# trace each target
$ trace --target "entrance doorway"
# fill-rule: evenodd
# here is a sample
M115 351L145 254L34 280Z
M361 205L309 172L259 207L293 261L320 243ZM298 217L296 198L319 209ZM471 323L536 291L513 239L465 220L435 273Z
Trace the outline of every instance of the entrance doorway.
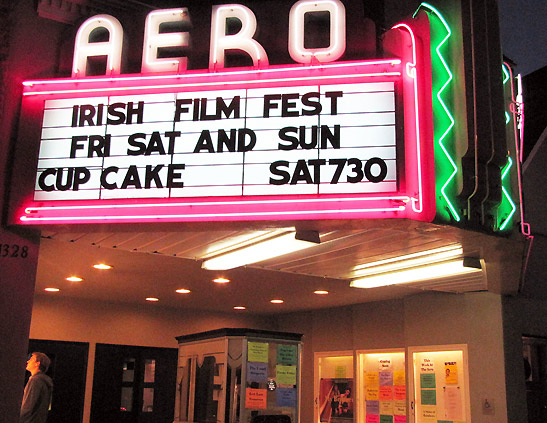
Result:
M33 352L44 352L51 360L51 365L46 374L53 379L54 386L50 410L48 414L47 423L80 423L82 419L85 396L85 386L87 367L89 343L54 341L29 339L29 354ZM31 373L26 372L27 380Z
M173 422L176 385L177 361L177 349L128 346L122 345L97 344L96 347L90 423L169 423Z
M543 423L547 421L547 339L536 337L529 337L525 336L523 338L523 349L525 376L527 397L528 423Z
M354 423L354 397L355 393L354 378L354 368L353 351L344 351L342 352L321 352L315 353L315 416L314 421L317 423Z

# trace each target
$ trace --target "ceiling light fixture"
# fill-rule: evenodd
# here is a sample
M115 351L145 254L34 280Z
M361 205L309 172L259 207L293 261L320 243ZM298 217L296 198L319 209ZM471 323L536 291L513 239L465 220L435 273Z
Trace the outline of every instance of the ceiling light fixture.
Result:
M236 310L246 310L246 307L244 306L234 306L233 308Z
M225 284L230 282L230 280L222 277L220 277L213 279L213 282L219 284Z
M280 304L284 303L284 300L280 299L274 299L270 300L271 303L276 304Z
M462 258L455 260L449 260L401 270L393 271L376 272L368 276L357 279L350 282L350 287L365 288L371 288L399 284L404 284L452 276L464 275L465 274L482 272L482 267L479 259L475 259Z
M189 289L188 289L180 288L182 289L178 289L174 292L181 294L187 294L191 292Z
M158 298L154 297L148 297L147 296L146 301L153 302L158 302L159 300Z
M67 281L75 282L79 282L83 281L83 278L75 276L71 276L66 278Z
M328 295L329 293L329 291L325 290L318 290L314 291L314 294L319 295Z
M103 263L100 263L93 265L94 268L100 270L108 270L112 269L112 266Z
M225 270L234 268L253 263L255 263L294 252L314 246L316 242L305 241L296 238L296 231L292 230L281 230L268 233L269 237L264 239L260 238L257 242L244 246L236 244L224 249L224 252L205 260L202 264L202 268L210 270Z
M463 249L461 245L457 244L453 244L447 246L391 258L363 264L354 267L352 277L368 276L373 274L384 273L434 263L453 258L461 257L463 254Z
M47 288L45 288L44 291L51 292L59 292L60 290L59 288L49 287Z

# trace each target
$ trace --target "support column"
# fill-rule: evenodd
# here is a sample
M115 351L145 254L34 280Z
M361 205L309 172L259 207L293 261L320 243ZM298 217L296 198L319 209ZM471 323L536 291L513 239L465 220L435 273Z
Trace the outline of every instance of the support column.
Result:
M35 282L39 245L39 234L17 234L0 227L0 365L0 372L2 379L0 386L0 410L2 410L2 420L6 422L17 422L19 418L20 407L24 386L24 379Z

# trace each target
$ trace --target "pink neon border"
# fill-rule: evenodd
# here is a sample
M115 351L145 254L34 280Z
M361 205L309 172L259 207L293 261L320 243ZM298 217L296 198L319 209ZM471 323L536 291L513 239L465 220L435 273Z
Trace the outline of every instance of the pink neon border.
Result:
M414 195L402 190L394 194L295 195L248 197L218 197L183 199L141 199L28 202L17 216L21 224L39 224L160 222L283 220L376 218L411 218L419 220L430 220L431 205L424 204L421 167L420 108L418 102L415 41L411 28L404 26L412 35L412 51L413 63L404 63L399 59L344 62L312 66L273 66L266 69L240 69L211 73L204 71L179 75L137 76L25 81L23 95L30 101L100 95L171 92L179 87L195 91L241 85L258 87L285 86L323 79L338 83L347 82L348 78L373 82L388 81L401 82L405 109L412 110L413 119L408 119L405 112L405 146L412 145L406 151L404 175L399 175L407 187L418 188Z

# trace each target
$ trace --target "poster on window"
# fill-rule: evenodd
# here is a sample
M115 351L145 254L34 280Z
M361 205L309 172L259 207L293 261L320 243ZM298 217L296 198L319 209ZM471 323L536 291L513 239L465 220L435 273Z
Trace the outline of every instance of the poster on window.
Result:
M353 421L354 409L354 396L353 379L349 378L337 378L335 379L321 379L320 390L320 397L325 398L328 403L323 410L321 417L321 422L335 422Z

